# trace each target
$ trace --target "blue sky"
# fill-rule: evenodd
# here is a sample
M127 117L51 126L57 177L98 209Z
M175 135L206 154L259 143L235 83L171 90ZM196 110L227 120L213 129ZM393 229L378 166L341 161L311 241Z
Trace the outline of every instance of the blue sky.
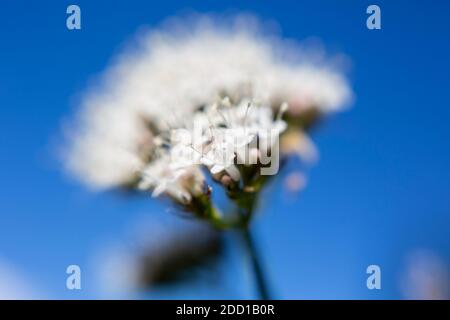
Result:
M275 185L268 191L271 200L266 202L254 226L277 298L402 298L399 283L407 256L418 249L430 250L450 266L450 197L450 133L449 60L450 3L443 1L376 1L382 11L382 30L370 31L365 26L368 1L199 1L190 2L164 1L156 5L148 1L74 1L82 10L82 31L68 31L65 24L67 1L3 1L0 12L0 151L2 164L0 170L0 261L8 261L41 298L96 298L96 293L92 257L104 246L128 241L127 229L141 219L158 219L164 207L150 199L126 199L109 194L93 194L77 183L68 179L61 170L56 151L61 142L61 123L74 113L78 96L107 65L142 25L156 26L168 17L191 10L217 13L250 12L278 23L283 36L300 40L313 37L319 38L331 53L344 52L352 61L349 74L356 98L351 110L333 117L312 135L321 152L320 162L310 170L308 188L296 199L286 200ZM76 292L65 289L65 267L70 264L79 264L83 271L83 290ZM372 263L382 267L382 290L367 291L365 269ZM229 287L240 276L228 270L241 266L231 257L222 269ZM161 297L204 297L205 293L185 287L182 291L164 293ZM212 293L212 297L251 297L250 288L232 288L229 293Z

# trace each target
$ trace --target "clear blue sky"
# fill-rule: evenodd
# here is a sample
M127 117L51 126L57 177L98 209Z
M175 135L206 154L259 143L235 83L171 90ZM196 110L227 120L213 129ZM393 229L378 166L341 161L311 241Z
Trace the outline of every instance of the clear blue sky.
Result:
M60 169L55 150L60 142L62 120L73 114L77 95L88 86L92 77L104 70L111 58L142 25L156 26L167 17L192 9L201 12L224 12L247 11L279 23L283 36L301 40L312 36L320 38L330 52L344 52L353 60L350 75L356 98L352 109L331 119L313 135L322 155L320 162L311 170L308 187L296 201L286 201L275 188L255 226L276 295L280 298L400 298L399 281L407 255L420 247L437 253L450 267L450 98L449 94L450 54L450 1L190 1L118 1L7 1L0 6L0 179L0 260L10 262L44 298L95 298L91 257L103 243L121 242L130 223L163 208L151 200L128 200L107 194L91 194L82 186L67 179ZM81 293L65 290L65 267L70 264L79 264L86 276ZM365 268L371 263L382 267L382 291L368 291L365 285ZM66 6L77 3L82 9L82 31L68 31L65 26ZM373 2L382 9L382 30L370 31L365 26L367 6ZM248 298L248 292L231 288L232 296ZM236 263L227 262L230 267L237 268ZM233 270L227 277L233 281ZM197 294L185 292L192 298Z

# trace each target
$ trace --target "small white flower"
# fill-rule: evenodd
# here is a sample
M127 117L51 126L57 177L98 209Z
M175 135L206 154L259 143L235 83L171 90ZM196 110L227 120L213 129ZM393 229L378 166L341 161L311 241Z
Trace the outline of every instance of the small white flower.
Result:
M159 158L154 160L142 170L142 178L138 187L142 190L152 190L152 196L156 197L162 194L166 194L173 198L180 203L185 203L191 200L192 197L201 194L204 182L204 178L201 172L195 167L191 166L178 169L174 169L168 155L164 155Z
M201 159L201 163L209 167L212 174L214 175L224 171L229 174L232 179L238 182L240 178L240 174L234 163L235 157L235 149L233 145L229 143L225 142L213 142L211 146L211 150L206 153Z

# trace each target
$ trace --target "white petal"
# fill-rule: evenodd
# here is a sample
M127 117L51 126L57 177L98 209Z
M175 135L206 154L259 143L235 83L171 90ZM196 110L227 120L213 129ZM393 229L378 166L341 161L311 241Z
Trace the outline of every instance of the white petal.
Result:
M215 174L219 173L225 169L225 167L221 165L217 165L217 164L213 166L210 170L212 174Z
M155 188L152 193L152 197L157 197L159 196L166 191L166 187L167 187L166 183L162 183L155 187Z
M235 165L232 165L225 168L226 171L234 181L239 181L240 179L240 173L239 171Z

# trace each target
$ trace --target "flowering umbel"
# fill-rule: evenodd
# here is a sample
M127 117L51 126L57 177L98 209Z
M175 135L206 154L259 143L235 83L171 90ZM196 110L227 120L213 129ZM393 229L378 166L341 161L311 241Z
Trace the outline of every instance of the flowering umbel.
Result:
M250 189L259 187L257 182L244 186L253 174L248 171L259 171L274 147L280 147L281 159L274 159L278 154L272 154L271 161L282 161L285 153L297 153L305 160L315 158L316 151L306 132L310 125L322 116L339 109L350 100L351 92L343 75L324 62L312 62L312 58L301 55L302 47L296 50L280 39L265 37L253 18L237 16L221 25L208 16L199 16L188 26L176 22L169 26L141 36L138 49L125 55L105 73L103 85L87 94L77 124L70 132L71 146L66 153L66 163L71 172L94 188L107 188L127 185L151 191L154 196L167 195L178 203L188 205L195 197L209 195L212 186L207 186L202 167L206 167L213 179L230 189L238 187Z
M105 73L102 85L91 91L84 97L82 110L70 137L71 143L65 158L69 170L93 188L127 187L151 193L155 197L165 196L195 217L206 220L219 229L247 228L260 191L269 179L274 176L289 155L297 154L305 161L315 160L317 152L307 132L312 125L328 114L339 110L349 102L351 94L346 78L330 63L304 54L301 46L293 46L292 42L264 35L261 26L248 16L228 19L222 24L216 19L206 16L195 16L195 23L181 23L175 19L171 25L141 35L135 50L124 55ZM235 204L237 215L223 215L213 203L212 196L216 187L223 188L230 201Z

